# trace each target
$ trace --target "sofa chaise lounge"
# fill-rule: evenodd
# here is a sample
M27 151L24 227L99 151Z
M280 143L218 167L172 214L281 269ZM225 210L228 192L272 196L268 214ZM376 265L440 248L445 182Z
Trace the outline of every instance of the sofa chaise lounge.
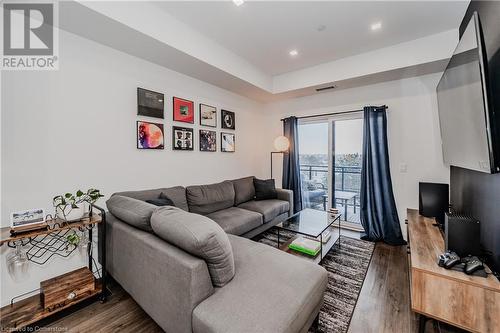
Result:
M215 184L116 193L106 202L110 213L107 219L107 268L109 273L166 332L273 332L307 332L319 313L327 283L327 271L322 267L269 246L248 239L286 219L292 213L292 192L278 189L278 199L255 201L254 197L253 176ZM158 197L162 193L171 199L176 207L158 207L145 202Z

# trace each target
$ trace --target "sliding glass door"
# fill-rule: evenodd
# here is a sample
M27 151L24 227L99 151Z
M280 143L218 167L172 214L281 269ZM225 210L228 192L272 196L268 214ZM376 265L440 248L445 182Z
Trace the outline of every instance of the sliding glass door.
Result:
M322 119L300 121L299 127L299 143L300 163L302 182L302 190L305 207L320 210L327 210L331 207L338 208L342 215L344 225L356 228L360 227L359 208L359 201L361 181L362 139L363 121L361 112L357 113L343 114Z

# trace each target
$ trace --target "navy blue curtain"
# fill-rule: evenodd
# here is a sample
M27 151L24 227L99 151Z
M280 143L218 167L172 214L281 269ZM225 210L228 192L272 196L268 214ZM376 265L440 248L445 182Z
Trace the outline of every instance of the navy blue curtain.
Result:
M390 171L387 138L387 120L385 106L381 107L368 106L364 108L363 155L361 177L361 193L360 197L361 213L361 223L366 233L361 238L366 240L375 241L383 241L388 244L393 245L402 245L406 244L402 236L401 228L394 198Z
M284 136L288 138L290 144L288 152L284 153L283 158L283 169L282 186L283 188L292 190L294 195L293 199L294 201L294 214L302 210L302 199L300 170L298 146L298 119L292 116L283 120L284 132Z

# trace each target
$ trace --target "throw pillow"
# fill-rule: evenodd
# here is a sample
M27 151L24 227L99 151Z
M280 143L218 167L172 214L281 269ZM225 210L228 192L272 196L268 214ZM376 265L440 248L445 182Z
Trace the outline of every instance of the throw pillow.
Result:
M235 267L233 251L227 235L217 223L207 217L197 214L186 212L181 209L175 207L165 206L157 209L153 214L151 218L151 223L154 233L166 241L176 246L189 253L202 259L206 262L212 282L215 287L221 287L231 281L235 273Z
M162 192L159 196L159 198L146 200L147 203L150 203L157 206L175 206L175 205L171 199L169 198Z
M277 199L277 193L274 179L261 180L256 178L254 178L253 183L254 181L255 193L255 200L260 200Z

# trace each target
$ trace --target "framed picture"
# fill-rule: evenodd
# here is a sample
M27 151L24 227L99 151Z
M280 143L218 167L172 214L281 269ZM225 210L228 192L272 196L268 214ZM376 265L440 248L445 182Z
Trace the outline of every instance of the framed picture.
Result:
M216 114L217 112L215 107L203 104L199 104L200 120L200 125L204 126L213 127L217 127L217 126Z
M225 110L221 110L221 127L224 129L229 129L234 130L235 128L235 113L230 111Z
M11 217L10 220L11 224L11 228L16 229L22 229L27 227L41 224L45 222L45 215L43 209L31 209L23 211L15 212L11 213Z
M191 101L183 99L177 97L173 97L173 120L176 121L189 123L194 124L194 103Z
M217 151L216 150L216 136L217 136L215 131L205 130L199 130L199 147L200 151L213 152Z
M164 149L164 131L163 124L146 122L141 121L137 121L137 149Z
M172 142L173 146L173 150L192 150L194 149L193 145L194 141L193 138L194 134L192 128L178 127L174 126L173 129L173 140Z
M164 119L164 96L163 94L141 88L137 88L138 115Z
M221 151L224 152L235 152L235 135L232 133L223 133L222 131L221 136Z

